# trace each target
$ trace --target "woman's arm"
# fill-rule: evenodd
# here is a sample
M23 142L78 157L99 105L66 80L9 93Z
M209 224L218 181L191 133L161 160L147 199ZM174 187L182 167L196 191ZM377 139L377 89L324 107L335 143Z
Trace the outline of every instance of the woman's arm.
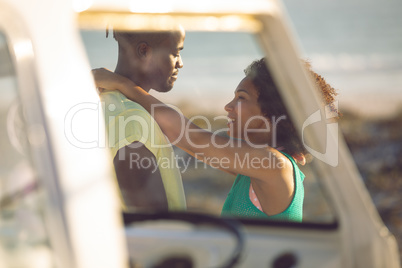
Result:
M141 104L154 118L171 143L176 145L191 153L197 158L207 163L213 167L218 168L234 173L239 173L254 178L264 180L268 178L287 176L292 169L290 161L276 149L267 146L263 148L255 148L244 141L227 137L220 136L200 128L194 124L180 113L161 102L128 79L104 69L95 69L93 73L97 87L111 89L117 89L130 99Z

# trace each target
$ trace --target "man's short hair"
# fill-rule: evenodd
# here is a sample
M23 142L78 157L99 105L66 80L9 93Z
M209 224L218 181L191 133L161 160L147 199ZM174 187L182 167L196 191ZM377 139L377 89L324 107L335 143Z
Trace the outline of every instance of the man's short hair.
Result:
M115 40L119 42L119 40L124 40L130 44L136 44L140 42L145 42L149 45L153 47L158 47L160 43L161 43L166 39L171 37L172 32L165 31L147 32L140 32L124 31L120 31L114 30L113 32L113 36Z

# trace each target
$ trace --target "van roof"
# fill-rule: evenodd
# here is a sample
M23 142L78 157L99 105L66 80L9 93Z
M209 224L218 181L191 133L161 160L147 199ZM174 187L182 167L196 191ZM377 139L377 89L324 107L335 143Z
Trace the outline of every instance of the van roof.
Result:
M145 13L180 13L203 14L226 14L230 13L235 14L258 14L269 13L279 11L280 2L275 0L218 0L220 1L212 0L193 1L183 0L173 0L167 1L159 0L141 1L119 0L112 1L106 0L95 0L91 1L76 1L75 10L79 12L86 11L101 11L122 12Z

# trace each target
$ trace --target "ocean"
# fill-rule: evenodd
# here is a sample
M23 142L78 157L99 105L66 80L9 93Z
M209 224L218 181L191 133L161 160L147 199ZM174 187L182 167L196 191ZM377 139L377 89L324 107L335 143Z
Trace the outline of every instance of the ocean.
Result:
M324 76L329 83L339 91L339 104L341 108L352 110L368 117L392 115L400 109L402 101L402 18L400 14L402 9L402 1L398 0L284 0L283 2L291 28L298 42L302 58L310 61L315 71ZM263 56L253 35L245 33L236 33L186 32L185 48L182 52L184 67L180 72L173 90L167 94L153 93L164 101L176 105L185 103L195 109L221 114L225 114L223 107L230 100L237 85L244 75L243 70L252 61ZM111 36L106 40L104 31L82 33L92 67L105 67L113 70L116 63L117 45Z
M301 58L308 59L317 73L322 74L333 87L339 90L339 104L341 108L350 109L370 117L391 115L401 109L402 97L402 0L282 0L293 32L297 39L301 53ZM173 90L167 94L154 94L165 101L174 104L186 104L196 109L225 115L224 104L229 102L237 85L244 75L242 70L254 60L263 56L253 36L245 33L231 34L227 33L187 32L185 47L182 53L184 68L180 71L178 80ZM117 59L117 45L111 36L106 40L104 30L96 32L83 31L82 36L92 68L105 67L114 70ZM6 97L9 82L7 77L0 77L1 94Z
M323 75L340 93L340 105L358 111L362 114L370 116L383 115L388 115L401 109L402 95L402 0L384 0L380 1L366 0L284 0L289 17L302 46L305 57L310 59L315 70Z

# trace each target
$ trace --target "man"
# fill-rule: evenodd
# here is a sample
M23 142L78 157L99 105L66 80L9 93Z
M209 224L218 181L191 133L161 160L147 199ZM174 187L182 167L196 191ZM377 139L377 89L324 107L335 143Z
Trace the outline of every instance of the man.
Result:
M140 105L129 100L123 95L117 91L105 91L100 96L105 105L105 117L109 140L109 146L111 147L116 174L121 193L126 209L133 209L184 210L186 206L181 176L176 164L172 147L150 114ZM115 72L129 79L147 91L153 89L163 93L171 90L177 78L179 69L183 67L183 63L180 54L183 47L185 35L184 31L181 27L176 30L167 32L135 33L114 31L114 37L118 43L118 61Z

